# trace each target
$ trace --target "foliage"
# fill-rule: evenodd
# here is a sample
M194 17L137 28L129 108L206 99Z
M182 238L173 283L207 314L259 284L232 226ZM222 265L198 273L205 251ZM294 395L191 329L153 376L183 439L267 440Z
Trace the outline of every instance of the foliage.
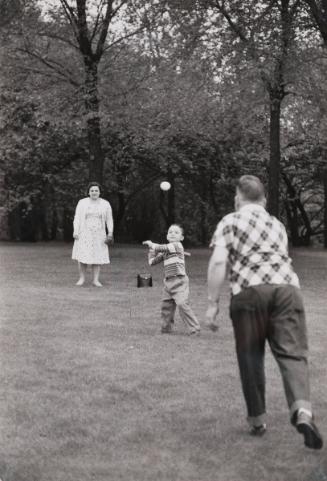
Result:
M233 205L234 180L242 173L259 174L268 188L270 176L268 169L272 146L270 139L270 101L268 85L273 86L280 53L284 55L282 84L283 102L280 119L282 173L290 178L310 221L310 228L299 218L297 230L300 237L322 235L323 192L318 175L326 160L326 60L302 3L290 2L294 15L287 51L280 50L282 33L278 7L281 2L236 2L168 1L162 2L137 0L112 4L120 7L109 25L101 56L97 58L96 108L87 110L85 95L85 59L81 53L80 37L67 20L77 15L77 10L62 9L79 2L52 2L45 14L31 1L13 15L5 29L6 40L0 51L3 72L1 81L2 97L0 108L0 163L8 192L7 210L11 213L12 238L71 238L71 222L77 200L84 195L85 186L92 173L90 158L98 152L103 162L103 193L113 205L117 236L125 240L141 240L152 232L159 237L173 218L184 224L191 244L207 244L216 223ZM95 56L103 21L100 2L94 2L87 15L92 51ZM287 204L290 194L283 183L281 192L282 218L287 221ZM174 187L162 198L158 186L163 179L169 179ZM90 144L90 125L96 116L97 133ZM311 194L318 191L313 203Z
M7 208L12 214L12 237L28 240L35 240L39 237L47 239L56 234L51 234L54 222L59 210L66 209L71 211L76 195L81 189L81 183L79 179L84 176L86 152L84 133L78 131L77 126L72 124L68 126L61 122L50 122L39 115L37 105L31 101L26 99L24 91L14 95L2 93L2 98L1 159L0 169L4 172L7 192ZM21 217L27 226L30 222L29 234L20 233L20 228L15 227ZM51 221L46 222L47 216L51 216Z

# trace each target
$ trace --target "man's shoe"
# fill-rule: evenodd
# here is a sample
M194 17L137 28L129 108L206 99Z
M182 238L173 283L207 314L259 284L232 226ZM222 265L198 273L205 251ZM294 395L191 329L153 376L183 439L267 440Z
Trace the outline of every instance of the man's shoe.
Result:
M297 416L295 424L296 428L299 433L303 434L304 438L304 445L312 449L321 449L323 445L323 440L321 435L311 416L304 412L300 412Z
M195 330L189 331L188 335L192 336L196 336L200 335L200 330L198 329L199 330Z
M250 435L255 436L259 436L259 437L264 435L267 429L266 424L263 424L259 426L252 426L250 429Z

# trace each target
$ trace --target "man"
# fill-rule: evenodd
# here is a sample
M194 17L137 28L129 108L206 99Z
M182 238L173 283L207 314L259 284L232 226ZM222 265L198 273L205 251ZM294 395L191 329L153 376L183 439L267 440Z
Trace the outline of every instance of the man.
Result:
M229 276L232 293L230 312L233 325L241 382L246 403L251 435L262 435L266 432L265 413L265 389L264 356L265 344L267 340L280 369L290 413L291 422L304 437L304 442L307 447L314 449L321 449L323 440L313 420L312 410L309 395L309 380L307 354L307 337L305 316L298 278L294 271L288 254L286 230L282 224L265 210L266 201L263 185L256 176L245 175L239 179L236 190L235 203L235 212L224 217L218 225L213 237L212 244L214 250L208 266L208 295L209 304L206 317L208 325L213 331L218 329L217 318L219 307L219 297L229 263Z

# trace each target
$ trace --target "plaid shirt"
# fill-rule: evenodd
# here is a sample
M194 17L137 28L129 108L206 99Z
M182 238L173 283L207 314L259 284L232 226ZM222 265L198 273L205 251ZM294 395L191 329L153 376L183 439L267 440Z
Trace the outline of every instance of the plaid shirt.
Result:
M247 204L238 211L225 216L218 225L212 239L211 245L226 248L229 253L228 259L230 264L229 277L233 296L237 294L247 287L263 284L287 284L299 287L299 280L292 267L291 260L288 255L288 242L286 230L282 223L268 213L260 204Z

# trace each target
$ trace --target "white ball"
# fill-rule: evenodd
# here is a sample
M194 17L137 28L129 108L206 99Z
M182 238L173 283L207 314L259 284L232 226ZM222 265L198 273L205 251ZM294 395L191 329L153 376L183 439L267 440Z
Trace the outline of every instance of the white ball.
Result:
M165 181L164 181L160 183L160 189L164 191L168 191L171 187L171 184L169 182Z

